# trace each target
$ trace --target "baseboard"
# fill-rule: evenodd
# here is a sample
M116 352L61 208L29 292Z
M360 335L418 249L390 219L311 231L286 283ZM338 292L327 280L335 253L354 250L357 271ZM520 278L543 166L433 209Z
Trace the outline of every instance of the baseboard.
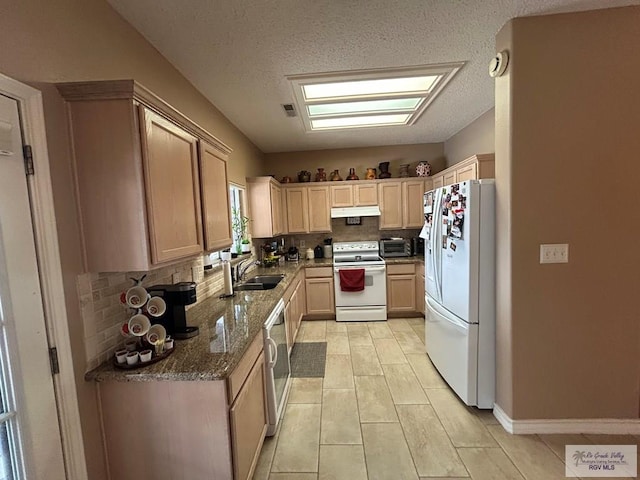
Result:
M495 417L507 432L514 434L578 434L582 433L591 434L627 434L640 435L640 419L540 419L518 420L512 419L495 403L493 411Z

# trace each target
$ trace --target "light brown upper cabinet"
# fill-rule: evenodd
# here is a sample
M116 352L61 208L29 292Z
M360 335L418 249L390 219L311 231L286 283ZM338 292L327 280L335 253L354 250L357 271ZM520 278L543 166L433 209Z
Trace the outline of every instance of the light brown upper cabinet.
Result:
M379 224L379 229L401 229L403 225L402 198L402 182L398 181L386 180L378 184L378 195L381 214Z
M433 188L437 188L455 183L471 180L490 178L495 178L495 159L494 154L476 154L444 170L433 176Z
M85 269L91 272L107 272L146 271L179 259L195 256L204 250L200 174L198 160L198 143L202 140L217 147L224 158L230 151L228 147L133 80L58 84L58 89L67 102L69 123L72 136L74 172L78 198Z
M403 228L422 228L424 224L424 208L423 204L424 200L425 182L421 179L413 179L402 182L403 221Z
M423 198L425 190L425 181L420 178L413 178L394 181L384 180L378 185L381 214L379 222L379 226L380 230L387 229L420 228L424 225ZM431 186L430 180L427 185Z
M331 192L331 207L342 207L369 206L378 205L378 187L376 182L366 183L357 183L334 185L330 186Z
M314 186L316 185L307 187L308 195L308 206L309 232L331 232L330 203L330 193L329 186Z
M207 251L219 250L229 247L232 243L232 238L227 169L227 156L223 151L201 140L199 144L200 150L200 177L205 249Z
M254 177L246 179L247 183L247 192L249 204L250 229L253 237L260 238L271 238L284 233L283 209L283 205L288 202L283 201L283 195L279 182L272 177Z
M150 239L151 253L153 263L160 263L199 253L203 251L202 226L199 186L197 146L197 139L179 127L141 105L139 109L143 125L143 162L146 192L147 215Z
M285 188L284 193L286 200L287 233L307 233L309 229L308 200L308 195L307 188L300 186L301 187Z
M295 184L282 186L282 193L284 200L284 217L286 218L285 233L300 233L331 232L330 205L330 187L326 185L305 185Z

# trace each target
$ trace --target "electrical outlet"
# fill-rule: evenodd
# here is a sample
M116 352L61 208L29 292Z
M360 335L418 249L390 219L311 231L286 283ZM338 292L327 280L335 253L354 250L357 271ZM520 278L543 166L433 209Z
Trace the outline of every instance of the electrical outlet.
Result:
M305 248L306 244L305 240L300 240L299 244L300 248Z
M569 248L569 244L540 244L540 264L553 263L568 263Z
M180 282L180 275L179 273L175 273L173 274L172 275L172 283L175 284Z

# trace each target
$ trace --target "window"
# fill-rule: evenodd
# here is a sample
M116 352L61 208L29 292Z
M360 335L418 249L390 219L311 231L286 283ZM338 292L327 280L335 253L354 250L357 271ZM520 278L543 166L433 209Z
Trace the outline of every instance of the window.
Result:
M408 125L414 124L422 113L461 67L463 62L406 68L294 76L288 77L292 84L298 108L307 131L316 131L379 126Z
M244 194L245 193L244 188L233 184L229 185L230 204L232 224L233 243L231 249L232 252L237 252L240 246L240 243L242 239L242 235L237 231L238 229L237 225L238 217L241 220L246 217L246 212Z

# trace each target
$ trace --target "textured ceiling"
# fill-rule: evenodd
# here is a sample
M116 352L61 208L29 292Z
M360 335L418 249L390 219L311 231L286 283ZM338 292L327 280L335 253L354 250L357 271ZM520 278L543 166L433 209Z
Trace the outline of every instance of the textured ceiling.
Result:
M274 152L366 146L443 142L494 105L493 79L488 76L488 62L494 56L494 36L508 20L514 17L619 6L640 3L625 0L288 0L107 0L111 5L139 31L219 109L264 152ZM300 119L286 117L280 104L293 102L293 92L286 75L407 66L457 61L467 62L440 95L412 127L378 127L345 131L306 133Z

